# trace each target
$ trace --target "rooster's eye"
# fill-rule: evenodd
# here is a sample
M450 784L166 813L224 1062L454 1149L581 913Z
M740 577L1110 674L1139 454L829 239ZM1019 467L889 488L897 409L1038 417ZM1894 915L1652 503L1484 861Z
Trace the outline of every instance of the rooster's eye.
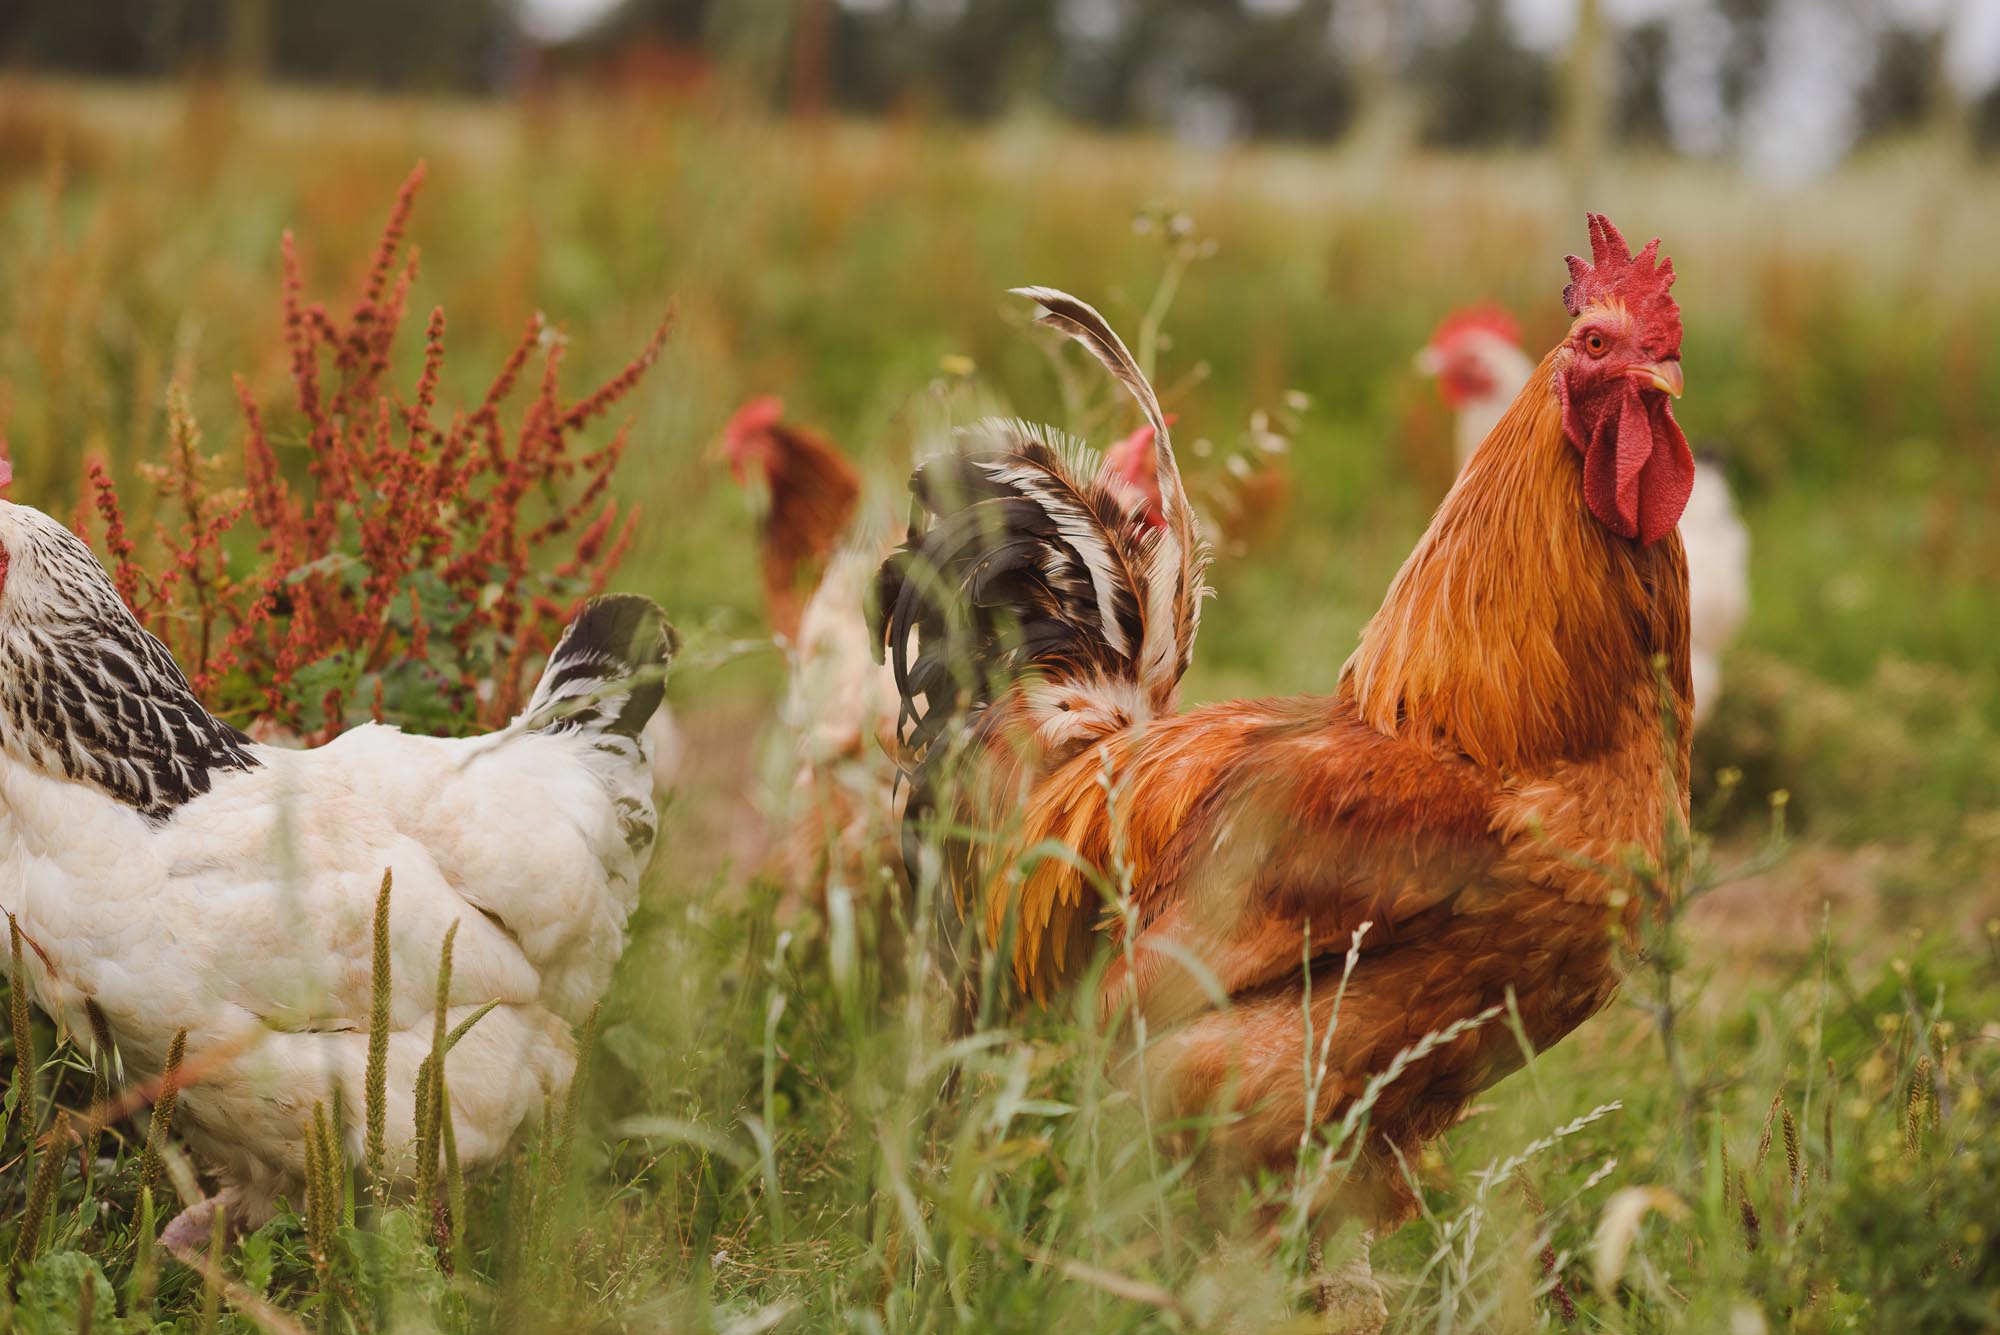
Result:
M1601 357L1607 349L1608 345L1604 336L1600 331L1592 330L1585 337L1585 346L1588 353L1594 357Z

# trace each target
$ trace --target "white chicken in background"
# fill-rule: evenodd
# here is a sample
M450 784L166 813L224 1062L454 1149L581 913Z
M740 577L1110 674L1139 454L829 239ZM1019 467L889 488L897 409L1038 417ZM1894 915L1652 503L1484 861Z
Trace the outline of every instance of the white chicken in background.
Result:
M802 760L821 764L866 753L893 756L896 719L900 704L892 674L873 660L864 606L887 543L862 538L835 556L805 606L797 632L782 719L799 740Z
M1720 690L1722 659L1748 613L1749 539L1722 471L1713 465L1696 469L1692 493L1679 525L1686 553L1689 577L1692 686L1695 724L1699 725L1709 712ZM1455 413L1455 457L1461 469L1532 374L1535 365L1521 347L1519 325L1503 311L1485 305L1454 312L1443 321L1414 362L1418 372L1437 378L1442 398Z
M892 672L872 656L865 604L887 543L859 536L831 559L804 607L789 650L790 670L779 718L793 742L790 788L782 803L775 868L793 906L808 899L818 904L834 883L858 893L885 868L900 868L900 845L884 832L894 832L905 792L895 781L896 728L901 705Z
M1519 324L1505 312L1490 306L1479 306L1452 313L1438 327L1427 346L1416 356L1416 370L1437 379L1442 399L1455 413L1454 447L1457 466L1462 469L1474 450L1481 444L1533 372L1536 362L1521 348Z
M371 913L385 869L391 872L392 1031L389 1043L387 1129L392 1170L413 1171L415 1076L431 1045L439 947L456 923L449 1023L497 1001L451 1052L447 1085L459 1157L467 1166L500 1155L518 1129L568 1086L575 1065L572 1032L607 988L656 832L648 722L661 702L676 635L658 606L641 596L592 599L566 629L525 712L505 729L477 738L446 740L364 725L315 750L260 746L205 711L166 649L132 616L89 547L35 509L0 501L0 802L8 835L0 852L0 903L36 946L27 956L34 999L67 1026L89 1033L86 1005L100 1009L128 1073L157 1077L177 1029L189 1031L175 1128L223 1188L169 1225L168 1244L205 1240L215 1208L240 1228L262 1222L280 1193L297 1201L304 1174L302 1132L318 1102L362 1109L371 1004ZM348 1119L349 1152L359 1159L359 1116Z

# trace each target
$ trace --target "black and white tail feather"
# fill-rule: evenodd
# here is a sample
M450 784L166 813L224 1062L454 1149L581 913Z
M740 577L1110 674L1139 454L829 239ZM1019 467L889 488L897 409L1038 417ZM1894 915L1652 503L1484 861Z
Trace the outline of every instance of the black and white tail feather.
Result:
M963 739L981 736L997 718L1024 725L1039 766L1055 765L1108 735L1172 712L1198 627L1208 554L1187 499L1158 398L1122 341L1093 307L1058 290L1030 286L1016 291L1038 304L1037 321L1077 339L1129 390L1153 428L1163 525L1148 524L1128 493L1103 471L1101 456L1058 431L1016 420L988 419L962 431L957 449L924 461L910 480L915 502L908 538L879 570L871 630L890 663L902 701L898 732L917 786L911 809L922 809L937 763Z
M516 727L547 734L574 734L588 746L584 761L609 790L625 843L642 865L656 834L657 812L653 798L651 744L645 734L646 725L663 704L668 667L679 648L679 637L661 608L652 599L632 594L609 594L590 599L565 628Z
M639 594L608 594L591 599L568 624L549 659L521 720L528 730L555 733L574 731L636 741L664 698L667 668L679 647L678 635L656 602Z

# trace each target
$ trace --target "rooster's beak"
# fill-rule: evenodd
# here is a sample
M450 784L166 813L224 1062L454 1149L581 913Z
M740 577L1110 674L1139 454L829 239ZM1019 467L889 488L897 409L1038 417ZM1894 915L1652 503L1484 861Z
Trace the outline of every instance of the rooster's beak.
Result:
M1627 368L1625 373L1629 376L1642 381L1676 399L1681 398L1684 387L1684 378L1680 361L1676 358L1657 362L1637 364Z

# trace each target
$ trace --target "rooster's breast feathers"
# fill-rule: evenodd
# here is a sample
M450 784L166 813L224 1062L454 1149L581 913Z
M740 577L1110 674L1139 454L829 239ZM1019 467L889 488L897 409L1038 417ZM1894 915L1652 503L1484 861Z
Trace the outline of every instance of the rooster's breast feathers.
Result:
M1356 926L1369 922L1368 947L1389 946L1480 878L1502 853L1490 826L1497 785L1491 772L1412 740L1386 736L1361 723L1347 697L1238 702L1201 709L1161 721L1070 762L1044 781L1020 839L1023 849L1052 838L1068 844L1112 883L1129 878L1139 945L1167 937L1188 944L1227 995L1299 967L1308 929L1313 955L1343 952ZM1047 859L1027 873L1017 900L1021 920L1014 961L1018 981L1041 996L1086 958L1088 929L1100 918L1097 892L1077 864ZM993 895L988 904L998 913L1008 897Z

